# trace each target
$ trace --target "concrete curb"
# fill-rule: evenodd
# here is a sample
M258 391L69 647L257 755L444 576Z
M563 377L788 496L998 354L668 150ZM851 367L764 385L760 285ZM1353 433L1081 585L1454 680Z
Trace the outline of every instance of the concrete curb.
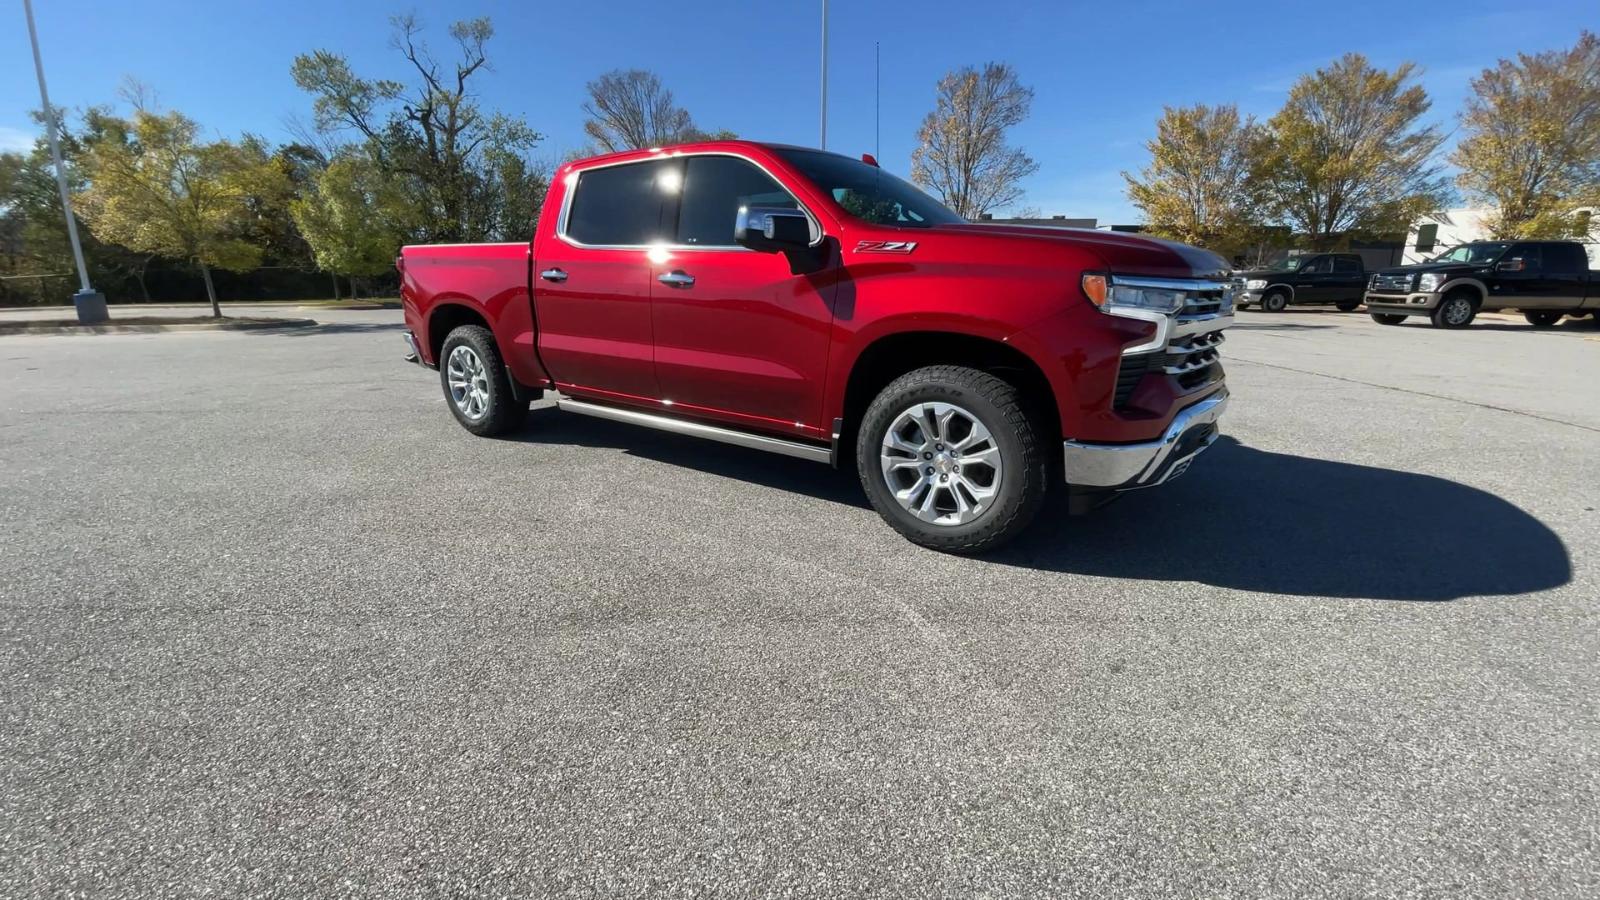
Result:
M176 321L168 323L118 323L114 321L90 325L62 324L51 322L0 322L0 336L15 335L55 335L124 334L212 331L228 331L313 327L319 324L315 320L302 318L247 319L227 319L223 321Z

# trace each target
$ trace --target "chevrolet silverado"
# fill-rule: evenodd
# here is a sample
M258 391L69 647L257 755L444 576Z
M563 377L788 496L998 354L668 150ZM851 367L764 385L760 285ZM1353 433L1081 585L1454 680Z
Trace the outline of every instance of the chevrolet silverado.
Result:
M468 432L492 436L520 427L533 400L552 390L558 409L839 465L853 462L868 500L885 521L915 543L950 552L978 553L1000 546L1028 526L1053 484L1066 487L1070 511L1086 512L1120 491L1162 484L1180 474L1214 440L1228 397L1217 349L1233 316L1233 290L1222 258L1188 246L1122 233L971 224L872 161L808 149L742 141L721 141L619 153L565 164L557 172L529 243L406 246L398 257L409 358L438 372L449 409Z

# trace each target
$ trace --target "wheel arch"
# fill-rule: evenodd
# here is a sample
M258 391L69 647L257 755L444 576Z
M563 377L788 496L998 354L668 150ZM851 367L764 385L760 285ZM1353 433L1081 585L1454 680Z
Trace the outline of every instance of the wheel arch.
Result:
M1293 286L1289 284L1280 282L1270 283L1260 292L1263 298L1274 291L1280 289L1287 293L1288 297L1288 302L1293 303L1295 298L1295 291Z
M493 329L484 313L474 306L465 303L446 301L437 304L429 313L427 320L426 335L426 346L431 359L436 366L440 362L439 357L444 341L450 332L463 325L479 325L494 333Z
M843 395L841 445L848 445L868 406L881 390L896 378L910 371L932 365L961 365L998 375L1016 385L1028 400L1030 409L1041 426L1047 429L1048 445L1059 448L1062 428L1055 390L1043 369L1033 357L1009 343L963 332L935 330L907 330L881 335L864 347L851 364Z
M1457 292L1469 292L1475 295L1474 303L1480 309L1488 298L1489 292L1487 286L1481 281L1471 278L1458 278L1447 281L1439 287L1437 292L1441 300Z

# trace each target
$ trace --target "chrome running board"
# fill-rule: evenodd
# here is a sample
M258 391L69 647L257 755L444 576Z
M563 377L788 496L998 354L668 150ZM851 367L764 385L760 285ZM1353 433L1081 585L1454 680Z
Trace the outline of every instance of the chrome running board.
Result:
M555 405L562 410L609 420L648 427L818 462L829 463L833 457L830 448L719 427L712 425L630 409L590 403L558 395Z

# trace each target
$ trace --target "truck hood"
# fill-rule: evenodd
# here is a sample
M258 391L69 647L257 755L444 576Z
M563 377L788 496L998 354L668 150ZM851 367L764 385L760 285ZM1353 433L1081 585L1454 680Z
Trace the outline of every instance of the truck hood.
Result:
M1221 281L1228 281L1230 269L1226 262L1215 253L1177 242L1123 232L1045 226L970 224L935 225L927 231L958 236L971 235L1010 236L1022 239L1057 241L1088 250L1101 258L1112 273L1188 278L1214 278Z

